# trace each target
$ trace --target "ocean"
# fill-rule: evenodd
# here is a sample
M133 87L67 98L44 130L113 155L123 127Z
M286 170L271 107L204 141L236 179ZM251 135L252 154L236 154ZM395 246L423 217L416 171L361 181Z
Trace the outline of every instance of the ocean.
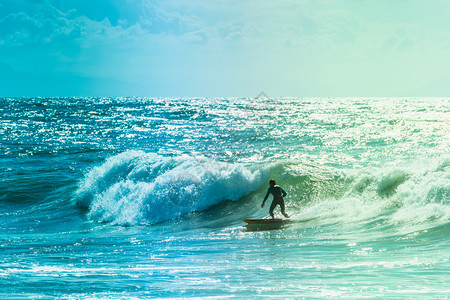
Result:
M0 299L142 299L187 298L202 299L448 299L450 294L450 98L444 98L155 98L0 98ZM292 222L276 227L256 227L247 225L241 219L268 217L268 206L260 207L272 177L287 193L285 203Z

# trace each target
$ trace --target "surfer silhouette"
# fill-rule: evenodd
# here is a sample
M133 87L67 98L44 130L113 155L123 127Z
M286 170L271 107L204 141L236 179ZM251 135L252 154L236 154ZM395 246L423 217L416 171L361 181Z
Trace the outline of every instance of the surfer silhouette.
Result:
M271 194L273 195L273 200L270 207L269 212L269 213L274 220L274 216L273 211L277 205L280 205L282 215L283 214L286 218L290 218L289 217L285 212L285 206L283 196L284 198L287 194L280 186L276 185L276 184L275 180L271 179L269 182L269 187L267 192L261 205L261 208L263 208L268 197L270 193Z

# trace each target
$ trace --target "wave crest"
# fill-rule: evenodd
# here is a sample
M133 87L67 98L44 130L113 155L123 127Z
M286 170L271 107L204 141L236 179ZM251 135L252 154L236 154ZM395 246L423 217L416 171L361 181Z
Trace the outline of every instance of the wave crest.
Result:
M177 157L168 157L137 151L128 151L110 158L103 164L91 170L80 184L76 193L77 205L89 208L88 217L96 222L109 222L120 225L151 224L178 217L194 211L202 211L225 200L235 201L258 188L263 183L261 171L252 171L242 165L225 163L202 157L181 156Z
M450 207L448 202L450 198L450 159L441 159L425 166L418 166L379 168L368 168L356 170L340 170L292 161L276 161L272 163L252 167L236 164L221 162L203 157L194 157L186 155L177 157L168 157L136 151L128 151L110 158L103 164L94 168L84 177L76 193L77 205L88 208L88 217L95 222L109 222L120 225L152 224L182 216L195 211L203 211L225 200L236 201L248 195L250 211L241 211L251 216L259 216L263 212L259 208L269 177L276 178L287 192L286 203L289 212L301 219L306 218L318 218L327 223L369 223L374 222L380 226L390 226L422 224L447 222L450 217ZM228 209L225 205L222 210Z
M381 226L398 226L408 228L415 225L422 225L426 227L433 223L439 224L450 220L450 163L449 159L439 159L433 162L429 162L426 166L411 165L406 167L371 168L356 170L348 170L342 173L342 177L334 181L336 185L331 188L328 193L306 205L302 214L314 217L320 216L322 220L329 222L366 224L368 222L374 222Z

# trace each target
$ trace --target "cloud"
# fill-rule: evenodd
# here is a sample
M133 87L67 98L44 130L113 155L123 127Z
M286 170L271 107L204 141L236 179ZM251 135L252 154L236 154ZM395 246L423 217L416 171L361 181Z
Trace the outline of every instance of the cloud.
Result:
M54 76L68 73L91 78L112 77L121 82L133 82L153 87L158 86L170 93L175 90L184 96L189 93L198 95L207 89L217 95L218 91L236 90L235 95L253 94L263 89L272 94L300 94L308 90L308 95L314 95L314 90L326 95L327 85L333 93L347 92L357 88L375 91L389 82L396 82L403 89L408 89L408 81L415 83L434 80L445 75L450 65L447 54L450 49L450 33L440 25L448 23L448 7L433 18L419 9L428 3L417 2L406 7L403 1L392 3L388 1L280 1L257 0L242 1L118 0L3 0L0 12L0 61L12 66L16 71ZM443 4L437 0L433 0L434 12Z
M23 46L44 44L55 41L63 36L70 37L74 28L70 28L67 20L63 14L55 10L47 10L45 15L40 12L32 13L22 12L12 13L1 18L0 21L0 36L4 46L11 47L21 47Z

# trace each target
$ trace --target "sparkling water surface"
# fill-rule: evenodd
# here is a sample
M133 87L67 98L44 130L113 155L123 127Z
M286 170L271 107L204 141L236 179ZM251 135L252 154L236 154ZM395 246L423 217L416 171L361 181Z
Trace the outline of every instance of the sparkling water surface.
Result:
M450 194L450 102L448 98L185 98L0 98L0 251L1 298L34 299L60 298L65 299L220 298L272 298L343 299L354 298L447 299L450 292L449 272ZM275 178L288 194L285 199L292 222L277 228L247 227L241 219L265 217L268 211L260 208L270 178Z

